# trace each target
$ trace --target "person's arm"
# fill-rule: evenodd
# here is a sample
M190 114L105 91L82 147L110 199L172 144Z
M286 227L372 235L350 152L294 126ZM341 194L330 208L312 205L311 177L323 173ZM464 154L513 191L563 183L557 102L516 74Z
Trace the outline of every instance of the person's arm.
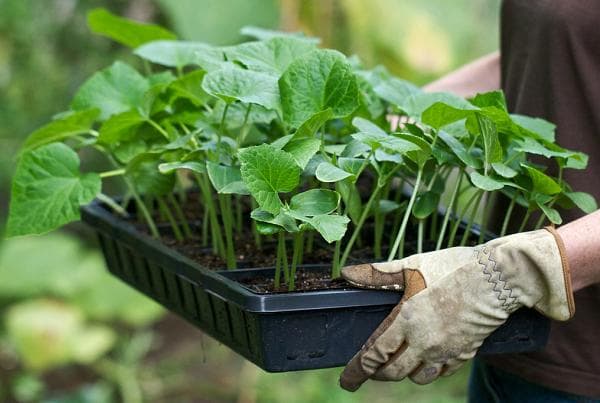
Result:
M570 267L573 290L577 291L590 285L600 283L600 209L577 220L560 227L557 231L560 235L563 241L565 250L566 258Z
M500 52L496 51L467 64L452 72L424 86L422 89L428 92L451 92L464 97L471 97L478 93L500 89Z

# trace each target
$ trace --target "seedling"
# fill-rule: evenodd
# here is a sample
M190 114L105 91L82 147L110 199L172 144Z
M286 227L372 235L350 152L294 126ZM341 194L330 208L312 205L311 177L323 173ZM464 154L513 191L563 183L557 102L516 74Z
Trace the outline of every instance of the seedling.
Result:
M587 213L597 208L593 196L572 190L563 177L564 169L584 169L588 160L584 154L564 149L554 143L554 126L544 120L509 114L501 91L481 94L469 100L443 93L427 93L377 67L368 71L337 51L318 48L315 39L269 32L267 38L227 47L175 40L175 35L159 27L131 23L99 10L88 15L93 30L133 48L145 73L120 60L93 75L77 90L69 110L56 116L53 121L32 133L24 145L13 181L7 236L45 233L79 218L79 207L97 198L124 217L131 203L153 237L161 237L157 217L168 223L172 236L179 242L193 240L222 258L229 270L237 266L236 239L249 236L260 250L267 240L276 243L274 288L295 289L296 272L305 255L313 252L316 240L331 253L333 279L359 248L368 248L376 261L386 254L390 260L405 256L409 241L414 252L484 240L487 215L482 216L479 239L470 239L477 215L499 191L511 197L500 235L506 234L517 204L528 210L519 227L524 230L532 213L541 212L537 228L548 220L558 225L562 220L556 207L578 207ZM77 150L88 147L101 152L114 167L104 172L80 172ZM203 213L200 224L188 222L183 206L192 182ZM128 192L116 200L100 192L103 181L122 177ZM528 160L530 154L544 156L559 169L556 178L545 168ZM406 116L409 122L392 131L385 117L391 114ZM265 32L255 29L247 31L259 36Z

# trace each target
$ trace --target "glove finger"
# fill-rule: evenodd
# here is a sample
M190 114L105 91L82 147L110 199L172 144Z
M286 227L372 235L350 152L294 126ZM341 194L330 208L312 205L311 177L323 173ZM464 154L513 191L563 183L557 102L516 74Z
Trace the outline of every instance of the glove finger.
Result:
M372 289L381 289L402 290L404 287L404 277L402 271L405 269L417 269L419 260L417 254L401 260L389 262L366 264L351 266L346 267L342 269L342 277L352 284L358 287Z
M402 330L395 321L401 309L402 303L398 304L373 333L365 343L361 350L351 359L344 369L340 377L340 386L349 391L355 391L372 375L393 356L397 355L398 351L403 348L404 336Z
M378 369L376 373L371 376L371 379L382 381L392 381L390 380L398 381L403 379L422 365L422 361L416 351L405 343L403 349L389 359L387 363Z
M422 364L419 368L410 373L409 377L414 383L422 385L428 384L432 382L439 377L444 367L443 364L427 362Z
M440 374L440 376L450 376L457 372L468 360L466 359L457 358L455 359L451 359L447 361L444 365Z

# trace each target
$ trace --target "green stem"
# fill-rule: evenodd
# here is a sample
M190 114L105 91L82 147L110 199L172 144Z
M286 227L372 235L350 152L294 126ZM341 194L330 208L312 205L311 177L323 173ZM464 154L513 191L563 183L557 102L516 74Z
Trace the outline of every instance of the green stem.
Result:
M208 238L209 218L209 213L208 206L204 204L204 211L202 221L202 242L203 246L207 246L208 244Z
M231 203L229 195L219 194L218 196L223 224L225 231L226 253L227 269L236 269L236 260L234 248L233 233L233 226L231 210Z
M315 235L314 231L310 231L308 234L306 244L305 250L307 254L311 254L313 251L313 247Z
M382 188L381 186L377 186L371 195L364 207L358 222L355 227L350 239L346 245L339 264L340 267L343 267L346 262L348 258L352 248L365 221L369 214L372 205L374 201L377 197L379 193Z
M99 173L100 178L102 178L102 179L111 177L123 175L126 173L126 169L122 168L118 169L103 172Z
M281 244L283 241L283 232L279 232L278 236L277 247L275 272L274 281L274 285L275 289L279 289L281 280L281 272L283 255L282 252Z
M227 256L216 211L216 208L214 204L211 190L206 175L196 175L197 180L203 196L205 206L207 206L209 215L213 247L213 251L224 259L226 260Z
M288 291L294 291L295 287L295 282L297 266L299 261L299 255L301 247L303 240L303 233L304 232L300 231L294 234L293 249L291 268L290 275L288 281Z
M96 196L98 200L110 207L110 208L118 214L124 217L128 217L129 215L127 211L120 205L117 203L110 197L102 193L98 193Z
M398 204L401 202L403 195L404 180L401 180L399 184L394 197L394 201ZM400 213L398 213L394 215L391 234L396 234L398 231L400 223L402 216Z
M419 219L418 222L418 238L417 249L417 253L422 253L423 251L423 247L424 227L424 219Z
M507 231L509 222L512 215L513 210L516 204L516 200L518 195L518 193L514 193L516 194L511 198L511 201L505 214L504 220L501 228L500 237L505 236Z
M524 217L519 227L517 232L523 232L531 215L533 210L530 208L528 208Z
M262 238L260 233L258 232L256 222L255 220L251 220L252 233L253 233L255 243L256 247L260 250L262 249ZM254 198L251 198L251 206L252 210L256 209L258 206Z
M403 253L404 239L405 233L410 215L417 196L422 178L423 171L423 167L420 167L417 173L417 176L411 197L402 221L400 228L398 232L392 248L388 257L388 261L391 261L395 259L397 252L400 259Z
M170 141L170 136L166 130L156 122L153 120L151 119L147 119L148 123L154 127L166 139Z
M483 243L485 238L485 235L487 231L487 220L489 213L488 215L487 207L489 203L489 194L488 192L484 192L483 201L482 214L480 228L480 232L478 240L478 243Z
M157 197L157 201L158 203L159 209L169 222L176 240L179 242L183 241L183 236L176 222L172 213L162 197Z
M456 182L451 197L449 205L447 207L442 224L438 237L436 245L436 250L440 250L444 238L451 213L455 203L458 197L458 191L461 185L463 177L463 172L462 168L459 172L459 177Z
M278 254L281 253L281 260L284 276L284 282L288 284L290 275L289 273L288 262L287 251L285 239L285 232L278 232Z
M241 233L244 229L243 226L243 219L242 208L241 197L236 195L235 198L235 208L236 218L235 223L237 231Z
M456 218L455 222L453 224L449 238L448 242L447 247L451 247L454 246L454 241L459 227L464 217L467 213L472 204L478 196L479 192L475 191L467 202L465 206L462 210L460 216Z
M154 221L150 213L145 204L138 194L130 180L126 179L126 182L133 197L136 202L137 207L143 216L148 226L152 236L155 238L159 238L160 236L158 230Z
M473 205L467 226L463 234L463 236L460 243L460 246L465 246L468 240L472 226L474 222L475 216L479 208L480 203L483 196L485 192L483 191L478 191L478 196L477 196L475 204Z
M248 118L252 107L252 104L248 104L244 118L242 125L242 128L238 137L237 142L238 148L242 145L249 131L249 127L251 127L247 125Z
M225 126L226 116L228 111L229 105L229 103L226 103L223 112L221 119L220 126L218 134L217 146L216 148L217 154L216 154L218 157L221 144L222 138L223 133L224 134L225 130Z
M185 216L182 210L180 205L176 199L173 194L169 194L167 197L173 208L178 219L182 226L184 235L186 238L190 238L192 236L192 232L189 226L188 221Z

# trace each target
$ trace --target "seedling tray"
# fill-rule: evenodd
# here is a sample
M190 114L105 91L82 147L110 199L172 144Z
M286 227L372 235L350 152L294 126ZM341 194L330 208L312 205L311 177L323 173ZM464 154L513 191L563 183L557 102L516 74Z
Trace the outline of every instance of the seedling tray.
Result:
M82 208L82 219L96 230L109 272L153 299L270 373L342 366L358 351L369 336L397 303L402 295L398 292L349 289L267 294L257 294L235 280L257 276L273 276L273 268L241 269L230 271L210 271L138 230L131 224L121 220L105 209L97 201ZM506 323L489 336L479 350L479 354L512 353L539 350L546 344L551 322L532 309L521 309L513 314ZM312 270L329 270L323 266L303 266Z

